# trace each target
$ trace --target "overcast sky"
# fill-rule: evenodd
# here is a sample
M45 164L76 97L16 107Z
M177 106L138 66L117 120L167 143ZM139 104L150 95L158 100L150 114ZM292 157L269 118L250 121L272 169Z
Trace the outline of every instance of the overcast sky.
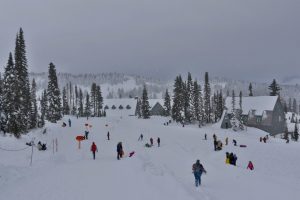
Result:
M300 75L300 0L294 0L48 0L0 0L0 63L2 67L6 64L9 51L13 51L16 34L20 26L24 29L30 71L40 72L47 71L49 62L53 62L57 67L57 71L76 73L121 72L138 74L161 78L172 78L178 73L185 73L189 71L202 76L206 70L212 75L259 81L270 80L274 77L279 79L291 75Z

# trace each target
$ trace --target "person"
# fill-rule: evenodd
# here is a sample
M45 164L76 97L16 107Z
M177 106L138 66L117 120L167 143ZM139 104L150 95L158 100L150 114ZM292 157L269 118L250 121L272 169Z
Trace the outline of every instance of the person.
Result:
M236 154L233 154L233 165L236 166L237 158Z
M86 129L85 134L85 139L88 139L89 130L88 132Z
M289 143L289 138L287 138L286 141L286 143Z
M40 140L37 145L38 150L42 151L40 150L42 150L42 145Z
M107 140L110 140L110 134L108 130L107 136Z
M150 138L150 143L152 147L153 145L153 138Z
M215 134L213 134L213 138L215 142L217 139L217 138Z
M205 132L205 140L207 140L207 134Z
M260 142L262 142L262 137L260 137Z
M201 177L202 173L207 173L203 166L200 162L200 160L197 160L196 163L193 164L192 168L195 179L195 186L197 187L201 185Z
M234 159L234 157L232 151L229 155L229 164L233 165Z
M47 149L45 142L43 145L42 143L42 146L41 150L46 151L44 150L48 150Z
M63 121L62 127L66 127L66 123L64 122Z
M91 150L93 154L93 158L95 161L95 156L96 150L98 152L97 146L96 145L94 141L91 146Z
M226 158L225 162L226 164L230 164L229 158L229 154L230 153L226 152Z
M252 162L250 160L247 167L247 169L254 170L254 166Z
M265 136L263 139L264 144L265 142L266 144L266 140L267 140Z
M68 119L69 127L71 127L71 121L72 120Z
M158 137L157 139L158 147L160 147L160 138Z
M138 141L143 141L143 135L142 133L138 139Z
M237 144L237 142L234 138L233 140L234 146L238 145Z
M228 145L228 137L226 137L225 141L225 145Z
M122 159L123 153L124 155L122 144L122 142L119 142L117 145L117 158L119 161L121 157Z
M218 150L217 149L217 142L218 141L214 140L214 151Z

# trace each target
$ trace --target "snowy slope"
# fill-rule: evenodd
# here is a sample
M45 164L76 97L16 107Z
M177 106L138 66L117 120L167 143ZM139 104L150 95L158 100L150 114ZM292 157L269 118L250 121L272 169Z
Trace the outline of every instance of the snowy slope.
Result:
M163 126L166 118L154 117L149 120L138 119L116 112L112 113L108 110L108 118L93 118L88 121L92 126L89 140L82 142L82 147L79 151L75 137L84 133L86 119L71 118L73 127L61 128L61 123L55 124L47 124L47 134L42 135L41 130L37 130L18 140L8 136L4 137L0 136L0 147L8 149L19 149L27 147L23 144L34 136L36 141L41 140L49 145L50 149L45 152L38 152L35 148L33 159L33 166L29 167L31 148L22 151L14 152L0 150L0 199L11 200L56 200L63 199L67 200L100 199L110 200L119 199L137 200L170 199L174 200L205 199L211 200L270 199L297 199L300 195L299 186L300 180L299 167L300 161L299 157L300 143L285 144L283 140L271 138L267 144L259 143L259 137L267 134L265 132L249 127L246 132L237 133L221 129L215 126L211 127L199 128L192 126L181 127L173 123L169 126ZM241 144L247 144L247 148L234 147L231 143L219 152L214 152L212 137L213 132L223 141L228 136L230 142L234 137ZM196 159L200 159L208 173L203 176L202 185L199 189L194 186L194 179L191 168ZM131 158L127 157L119 161L116 158L116 145L119 141L123 142L125 154L135 150L136 154ZM225 151L237 153L238 158L237 167L225 165ZM158 135L161 139L161 147L144 148L144 145L152 136L156 142ZM99 150L94 161L89 150L90 146L94 140ZM58 152L53 154L51 147L52 138L58 138ZM245 169L249 160L253 161L255 170L249 171ZM144 134L145 142L138 142L137 139L140 133ZM107 130L111 133L111 140L107 142L106 137ZM203 140L205 132L208 134L208 140Z

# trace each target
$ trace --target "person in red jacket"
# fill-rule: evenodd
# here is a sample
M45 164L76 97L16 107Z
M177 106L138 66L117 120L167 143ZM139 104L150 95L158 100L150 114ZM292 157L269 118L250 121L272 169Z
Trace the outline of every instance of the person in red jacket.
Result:
M254 170L254 166L252 162L250 160L247 167L247 169Z
M96 145L93 141L91 148L91 150L93 154L93 158L95 161L95 156L96 150L98 153L98 150Z

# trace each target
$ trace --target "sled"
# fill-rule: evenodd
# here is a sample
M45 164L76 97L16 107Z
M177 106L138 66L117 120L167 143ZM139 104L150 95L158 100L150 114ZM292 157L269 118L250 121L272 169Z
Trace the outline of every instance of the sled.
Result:
M246 145L240 145L240 147L244 148L248 146Z

